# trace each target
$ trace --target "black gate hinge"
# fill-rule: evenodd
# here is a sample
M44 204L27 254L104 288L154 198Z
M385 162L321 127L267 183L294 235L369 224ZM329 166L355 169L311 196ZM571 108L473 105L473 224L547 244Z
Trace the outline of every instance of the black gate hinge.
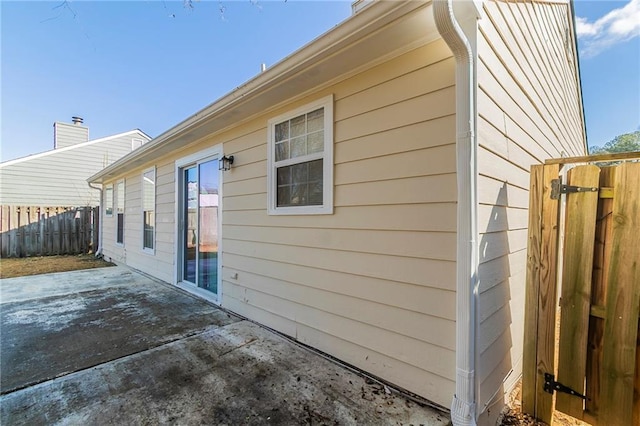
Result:
M579 397L584 400L588 399L586 396L563 384L555 381L555 375L548 373L544 373L544 380L545 378L543 390L548 393L553 394L555 391L569 394L575 396Z
M582 187L562 184L560 179L552 179L551 184L551 199L559 199L561 194L575 193L580 192L596 192L600 189L597 187Z

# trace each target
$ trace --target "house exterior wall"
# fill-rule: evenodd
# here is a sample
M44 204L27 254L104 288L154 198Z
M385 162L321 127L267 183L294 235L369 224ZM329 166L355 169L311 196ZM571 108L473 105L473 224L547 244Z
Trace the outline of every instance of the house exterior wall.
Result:
M126 133L81 144L53 150L0 164L0 204L5 205L75 206L95 206L99 204L100 191L90 188L87 183L87 178L131 151L133 138L147 141L149 137L138 131L132 131Z
M478 373L480 382L478 402L479 412L488 408L490 417L502 408L502 391L509 390L521 374L528 215L529 166L554 157L586 155L586 150L579 82L575 57L570 5L557 2L483 2L483 19L479 20L477 78L478 135L479 147L478 153L479 245L480 258L479 273L480 293L479 300Z
M104 255L126 263L169 282L174 282L175 260L175 160L222 143L224 153L236 156L232 170L223 173L222 206L222 305L442 405L448 406L454 389L455 371L455 287L456 225L455 120L454 58L441 40L410 51L276 109L219 134L212 135L194 145L157 160L156 255L143 254L139 191L141 172L152 164L145 164L127 174L126 234L124 248L115 246L115 218L104 218ZM334 95L334 213L329 215L270 216L267 212L267 120L330 94Z
M155 247L152 254L143 249L143 218L141 197L142 175L152 164L133 170L125 175L107 184L113 186L114 190L113 197L116 198L115 190L117 181L124 180L125 192L124 240L123 244L116 244L116 232L117 222L114 204L114 215L106 216L103 208L101 213L102 239L102 251L105 257L119 263L126 264L134 268L145 272L166 282L174 283L174 259L176 254L175 229L175 159L190 151L182 151L175 156L164 157L158 161L156 166Z

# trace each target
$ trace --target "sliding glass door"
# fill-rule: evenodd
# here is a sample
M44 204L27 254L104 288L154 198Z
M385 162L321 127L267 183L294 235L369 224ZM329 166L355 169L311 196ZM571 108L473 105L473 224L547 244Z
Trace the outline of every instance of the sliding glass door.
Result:
M181 281L190 283L197 287L218 295L218 221L219 216L218 205L219 175L217 158L205 160L180 168L181 188L181 215L180 220L182 256Z

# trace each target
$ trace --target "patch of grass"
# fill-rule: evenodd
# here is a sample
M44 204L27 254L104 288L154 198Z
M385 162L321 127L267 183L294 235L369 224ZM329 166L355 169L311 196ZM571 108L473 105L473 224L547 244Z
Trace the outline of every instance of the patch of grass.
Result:
M0 278L9 278L50 273L114 266L114 264L98 258L91 254L84 254L80 255L65 255L36 257L16 258L0 259Z

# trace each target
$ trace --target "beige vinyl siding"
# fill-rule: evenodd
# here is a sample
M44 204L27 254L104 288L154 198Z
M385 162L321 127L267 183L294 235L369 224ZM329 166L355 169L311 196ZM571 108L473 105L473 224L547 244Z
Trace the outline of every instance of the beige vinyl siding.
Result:
M439 41L407 53L249 123L246 131L224 141L224 153L233 153L238 163L224 175L222 231L223 239L223 305L443 405L448 405L454 388L455 366L455 263L456 217L454 61L444 43ZM266 121L271 117L332 93L334 97L334 198L335 214L316 216L268 216L266 209Z
M223 153L236 157L232 169L223 173L222 202L222 306L264 324L444 406L448 406L455 387L455 272L456 250L455 95L455 62L444 42L437 41L408 52L274 110L195 143L127 174L127 232L124 250L105 242L106 253L124 257L129 265L170 282L175 282L175 160L223 143ZM267 120L330 94L334 94L334 215L269 216L267 212ZM131 219L139 209L139 184L141 172L154 164L157 169L157 248L154 256L142 252L142 218ZM105 230L112 242L116 233L105 222Z
M175 172L173 159L160 159L160 164L156 169L156 219L155 248L153 254L143 250L143 220L141 196L142 172L151 166L134 170L125 176L125 229L124 242L122 246L115 244L116 228L116 217L103 217L103 252L104 256L116 262L126 264L131 267L148 273L166 282L174 282L174 261L177 248L175 244ZM109 182L115 184L117 180Z
M491 2L483 2L484 18L479 21L477 74L478 78L478 188L479 210L478 214L480 263L479 270L480 290L478 314L480 323L478 340L479 362L477 370L480 382L479 411L496 411L493 401L501 402L501 391L509 389L521 372L527 234L529 171L531 166L553 157L582 155L586 153L580 94L572 49L566 50L574 44L569 4L540 2Z
M110 185L113 187L113 214L110 216L106 216L104 209L101 209L101 234L100 236L102 253L105 259L124 264L126 263L126 253L124 249L124 245L116 244L117 214L116 210L117 198L116 191L117 181L115 180L105 184L105 186ZM127 202L126 198L128 187L126 179L124 180L125 194L125 226L124 243L126 244L131 237L127 234L126 229L127 217L126 210ZM106 195L103 190L103 197ZM104 205L104 199L101 204Z
M53 150L46 153L4 163L0 165L0 204L5 205L75 206L99 205L100 191L89 187L86 179L131 151L131 138L149 139L138 132L129 132L119 136L68 148Z

